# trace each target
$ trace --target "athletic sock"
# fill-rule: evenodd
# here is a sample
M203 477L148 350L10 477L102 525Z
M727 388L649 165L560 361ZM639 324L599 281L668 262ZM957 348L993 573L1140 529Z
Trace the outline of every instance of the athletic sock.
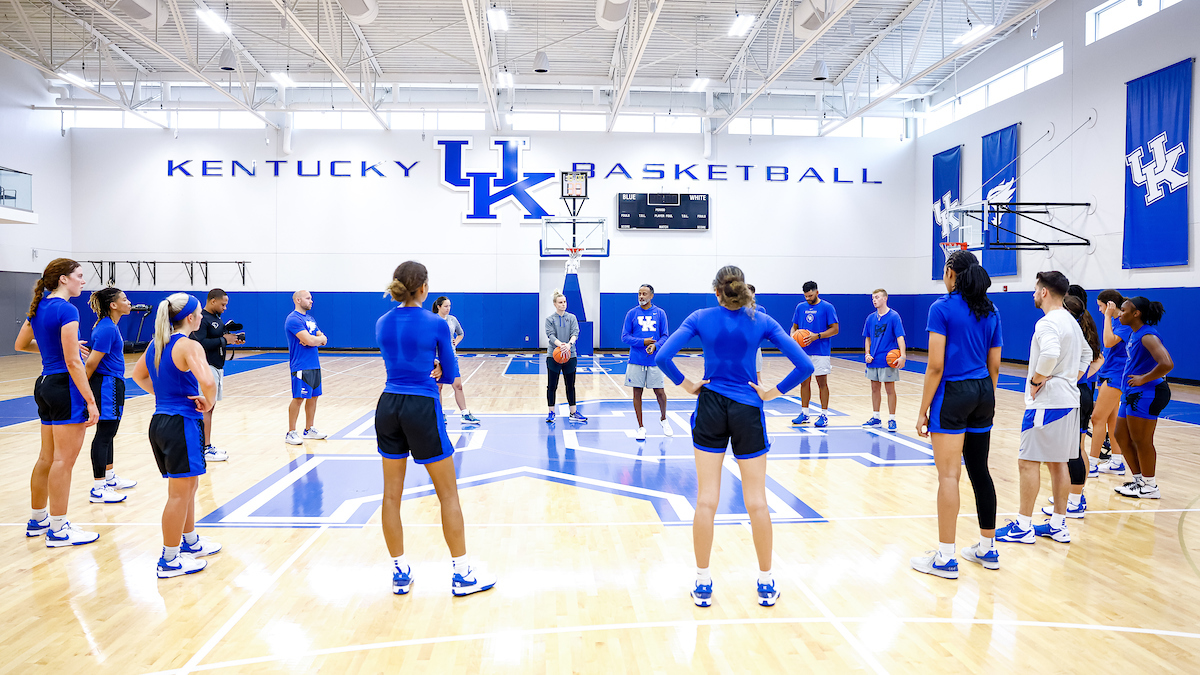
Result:
M103 489L106 485L106 479L103 478L99 479L94 479L94 489L99 490Z
M31 519L40 522L49 517L48 510L44 508L40 509L32 509Z
M175 546L171 547L163 546L162 559L168 562L175 560L178 556L180 552L180 546Z
M406 570L411 571L411 569L406 560L406 556L404 554L392 558L394 567L398 571L402 571Z
M50 530L56 532L63 527L67 520L66 515L58 516L50 516Z
M760 570L758 577L758 583L760 584L773 585L773 575L771 570L763 571Z
M1144 479L1141 473L1133 473L1133 481L1139 485L1144 484Z
M1017 519L1017 523L1019 528L1023 531L1028 531L1031 529L1032 525L1031 521L1033 517L1018 514Z
M1110 455L1110 461L1123 464L1124 462L1123 454L1118 453L1114 453Z
M1052 528L1057 529L1062 529L1066 526L1064 514L1052 513L1050 520L1050 524Z
M1097 467L1100 461L1099 458L1089 456L1089 466L1093 468Z
M1147 486L1153 487L1157 487L1156 484L1156 478L1152 476L1148 477L1143 477L1143 484Z
M105 479L108 480L113 480L115 477L115 470L113 469L107 469Z
M696 567L696 581L701 584L707 585L712 583L710 568L702 568Z
M893 413L889 413L887 417L888 421L894 421L895 419L895 414Z
M458 412L463 416L471 415L469 409L463 409Z
M994 539L981 535L980 537L978 549L981 553L986 553L995 548Z
M882 416L881 415L879 410L874 410L872 415L874 419L878 419Z
M197 544L200 538L194 531L188 532L183 533L182 538L185 543L189 546L193 546Z
M469 566L467 562L467 557L465 556L453 557L452 559L453 569L453 573L465 576L469 573Z
M1077 507L1080 505L1082 498L1082 493L1077 495L1075 494L1069 494L1068 501L1069 507Z
M955 545L953 542L949 543L939 542L938 557L942 562L955 558Z

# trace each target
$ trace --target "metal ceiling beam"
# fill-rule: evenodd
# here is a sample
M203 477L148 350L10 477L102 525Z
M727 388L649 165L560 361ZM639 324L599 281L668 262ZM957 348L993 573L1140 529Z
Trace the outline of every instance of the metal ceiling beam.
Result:
M937 0L913 0L902 12L869 43L831 83L833 87L839 86L854 70L858 65L867 59L872 50L881 44L893 29L900 26L908 15L924 2L928 1L936 5Z
M229 41L237 51L240 56L244 58L264 77L269 77L268 73L243 44L231 34L227 37ZM205 4L204 0L193 0L200 9L204 11L213 11Z
M764 7L751 30L750 30L727 70L721 79L722 83L728 82L738 65L746 55L753 43L780 1L781 0L769 0Z
M281 12L286 19L322 60L333 73L351 92L359 101L367 111L371 113L381 127L386 130L390 130L389 126L376 109L374 103L368 100L359 88L353 83L345 72L323 48L313 34L309 32L291 8L281 0L271 0L273 5ZM90 4L97 0L84 0Z
M278 129L278 125L272 122L262 113L217 83L207 77L198 70L166 49L105 7L99 0L81 0L107 19L115 24L135 39L169 60L200 81L208 85L236 104L241 108L262 120L269 126Z
M364 58L368 60L370 64L377 76L382 76L383 72L381 67L376 58L375 54L358 24L351 21L349 24L357 39L363 52ZM351 64L356 65L362 61Z
M770 74L760 86L711 133L717 134L724 130L731 122L735 118L746 109L760 96L765 93L772 83L781 76L802 56L818 42L829 31L857 4L860 0L848 0L844 5L825 21L803 45L792 53L775 71Z
M916 83L943 66L966 55L987 41L1011 28L1019 25L1041 10L1053 4L1054 0L1040 0L1039 2L1021 10L1010 19L998 25L983 35L968 43L917 73L906 78L896 89L896 92ZM819 132L823 136L881 104L888 97L880 97L849 114L845 119L833 123Z
M89 23L76 15L58 0L50 0L51 6L69 17L94 37L106 44L111 51L119 56L133 67L143 74L149 74L149 70L137 61Z
M482 83L481 93L486 98L494 129L499 132L502 128L500 121L497 100L490 61L490 54L485 35L486 28L482 25L480 11L473 0L462 0L463 11L467 21L470 37Z
M19 0L10 0L10 3L14 8L16 12L24 30L33 44L33 48L39 59L48 64L51 63L51 59L47 55L29 20L28 16Z
M927 33L927 30L937 6L939 0L931 0L931 2L924 19L914 45L907 64L901 71L901 77L904 78L911 74ZM944 35L941 39L944 41Z
M103 94L97 90L86 87L76 87L97 98L107 102L119 108L159 127L165 129L169 128L160 122L150 118L144 114L134 110L124 103ZM63 79L60 74L35 60L25 56L0 44L0 54L4 54L29 65L37 69L47 76L56 79Z
M638 68L647 48L653 30L667 0L659 0L655 3L651 2L653 9L645 19L638 37L636 49L617 92L607 130L611 132L616 122L618 115L626 100Z

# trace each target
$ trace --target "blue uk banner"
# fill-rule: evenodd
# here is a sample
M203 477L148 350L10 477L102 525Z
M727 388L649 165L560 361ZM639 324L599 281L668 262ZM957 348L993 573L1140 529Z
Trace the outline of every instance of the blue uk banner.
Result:
M1015 202L1017 187L1017 160L1019 149L1019 123L982 137L982 174L984 178L983 191L988 208L983 225L983 243L982 264L991 277L1017 275L1017 251L992 248L993 244L1015 243L1016 239L1017 218L1016 214L995 210L992 205Z
M1192 92L1193 60L1188 59L1127 83L1127 124L1124 238L1123 243L1123 269L1185 265L1189 263L1188 200L1188 150Z
M932 179L933 193L932 216L932 280L939 280L943 278L943 269L945 265L945 257L940 245L942 242L963 241L959 237L961 214L953 210L960 206L961 145L932 156L933 172Z

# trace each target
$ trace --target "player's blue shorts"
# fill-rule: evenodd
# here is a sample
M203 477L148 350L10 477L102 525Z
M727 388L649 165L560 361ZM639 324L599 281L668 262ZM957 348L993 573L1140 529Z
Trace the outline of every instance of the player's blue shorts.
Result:
M1171 393L1168 384L1164 381L1156 385L1146 385L1139 387L1127 387L1123 390L1120 406L1118 412L1118 417L1134 417L1152 420L1156 420L1171 399Z
M305 370L292 373L291 381L292 395L293 399L308 399L318 397L322 395L322 378L320 369L313 369L311 370Z
M125 400L126 384L123 378L95 373L89 383L99 409L99 421L118 421L122 419Z
M34 397L42 425L64 425L84 423L88 420L87 402L75 385L68 373L57 373L38 377L35 383Z
M950 434L979 433L989 432L992 427L995 408L995 394L990 376L978 379L954 381L941 381L930 405L928 431L932 433Z
M204 455L203 430L203 418L179 415L154 414L151 419L149 430L149 438L153 454L160 472L164 478L182 478L202 475L206 473L206 461Z

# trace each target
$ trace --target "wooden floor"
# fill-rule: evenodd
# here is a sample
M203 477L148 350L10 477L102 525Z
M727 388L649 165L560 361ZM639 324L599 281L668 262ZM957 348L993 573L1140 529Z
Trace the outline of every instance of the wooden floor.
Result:
M121 505L89 505L90 471L86 446L75 469L70 520L102 534L96 545L54 550L21 534L29 512L27 476L39 448L37 421L0 428L0 459L10 471L0 488L0 530L9 546L0 549L0 673L148 673L161 671L239 673L817 672L958 673L1200 672L1200 503L1200 427L1163 421L1157 435L1162 500L1139 502L1114 495L1115 476L1091 482L1086 520L1068 521L1075 543L1002 544L998 573L963 563L959 581L948 581L911 571L907 559L936 545L935 470L924 461L878 467L837 457L839 434L830 432L830 459L777 459L769 463L769 478L820 514L820 522L778 522L775 526L775 571L782 597L773 609L755 605L755 557L748 526L738 523L717 527L713 562L715 606L700 610L687 597L695 571L690 528L669 523L648 499L528 476L476 484L462 490L470 555L500 576L495 590L466 598L450 597L448 558L434 496L405 501L406 546L416 574L411 595L393 596L377 506L364 526L214 526L203 531L226 546L201 574L164 581L154 576L167 483L156 474L146 437L152 399L131 398L116 443L117 471L141 482ZM371 440L330 440L285 446L288 366L277 364L226 377L225 400L216 410L216 443L231 455L201 478L198 512L207 516L306 455L371 455ZM506 375L510 357L462 358L469 405L489 430L502 427L500 413L544 414L544 375ZM384 377L378 357L327 354L317 426L329 434L350 428L372 411ZM1003 514L1017 507L1016 453L1022 401L1019 393L1001 390L991 461ZM836 358L831 382L834 426L859 426L870 411L869 387L858 363ZM0 401L30 395L38 367L36 357L0 357ZM628 399L621 375L598 374L579 377L580 400ZM921 376L904 372L899 388L901 433L912 440ZM958 546L974 542L973 496L964 476ZM677 428L675 439L653 437L647 445L663 455L690 453L690 439ZM472 453L520 452L522 439L495 435ZM764 379L774 383L784 374L784 359L766 358ZM786 415L767 418L772 434L792 434ZM348 487L326 480L314 489L327 496ZM1200 401L1195 390L1173 386L1177 400ZM599 427L632 421L616 416L591 419ZM650 463L687 473L690 461ZM684 372L700 372L699 358L681 360ZM533 416L512 422L543 424Z

